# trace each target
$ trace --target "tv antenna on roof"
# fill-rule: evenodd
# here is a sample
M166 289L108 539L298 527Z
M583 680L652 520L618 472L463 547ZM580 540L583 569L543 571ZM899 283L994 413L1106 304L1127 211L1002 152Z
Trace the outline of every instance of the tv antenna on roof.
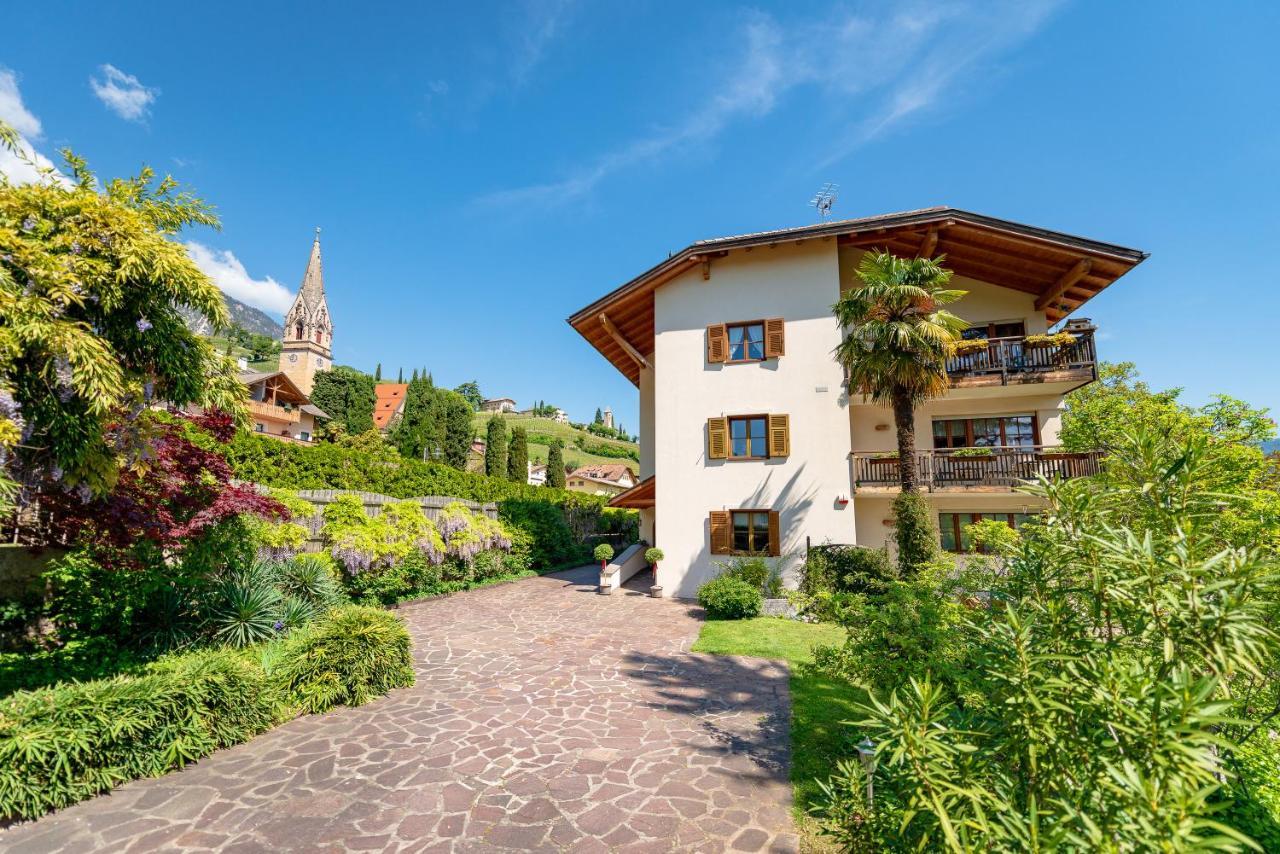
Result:
M830 214L838 195L839 184L827 182L810 201L809 205L815 207L821 220L825 220Z

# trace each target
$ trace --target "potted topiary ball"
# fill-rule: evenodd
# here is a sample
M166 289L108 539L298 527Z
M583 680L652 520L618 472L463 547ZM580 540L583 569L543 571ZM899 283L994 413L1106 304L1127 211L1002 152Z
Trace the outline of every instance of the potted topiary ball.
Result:
M658 577L657 574L659 562L665 558L663 551L659 548L655 547L650 547L644 554L645 559L652 567L654 584L650 587L650 595L654 598L660 598L662 593L662 587L657 584Z
M596 546L593 552L594 557L600 562L601 574L601 580L604 581L604 575L608 562L614 557L614 551L611 545L603 543ZM603 583L599 585L597 592L604 595L610 595L614 592L612 585L608 583Z

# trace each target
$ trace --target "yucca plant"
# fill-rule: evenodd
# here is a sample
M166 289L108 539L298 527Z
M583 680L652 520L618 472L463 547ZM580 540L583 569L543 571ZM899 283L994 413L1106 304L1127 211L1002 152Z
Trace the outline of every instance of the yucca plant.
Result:
M220 641L238 647L248 646L268 639L285 627L280 618L283 597L277 586L278 568L266 561L254 561L243 568L229 572L224 580L215 586L208 609L208 624L212 634Z
M279 587L283 593L320 606L328 607L341 603L345 597L334 572L332 560L328 555L319 553L304 553L296 556L281 566L279 573Z

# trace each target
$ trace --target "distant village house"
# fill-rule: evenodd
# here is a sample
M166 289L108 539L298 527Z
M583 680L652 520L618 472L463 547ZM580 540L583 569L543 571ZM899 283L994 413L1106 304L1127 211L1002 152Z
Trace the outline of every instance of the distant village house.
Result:
M512 413L516 411L516 402L510 398L495 398L483 400L480 406L480 411L485 412L491 412Z
M637 481L635 475L629 467L623 464L593 464L579 467L569 474L566 480L566 487L571 490L592 494L614 496L636 485Z

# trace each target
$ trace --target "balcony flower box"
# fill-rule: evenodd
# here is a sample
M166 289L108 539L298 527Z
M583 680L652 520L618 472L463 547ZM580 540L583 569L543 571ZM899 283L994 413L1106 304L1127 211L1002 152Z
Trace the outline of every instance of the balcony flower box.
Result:
M1077 344L1077 339L1073 334L1066 332L1051 334L1036 334L1026 336L1023 340L1024 347L1034 349L1056 347L1060 349Z
M990 342L984 338L966 339L957 342L955 346L955 356L969 356L985 352L990 348Z

